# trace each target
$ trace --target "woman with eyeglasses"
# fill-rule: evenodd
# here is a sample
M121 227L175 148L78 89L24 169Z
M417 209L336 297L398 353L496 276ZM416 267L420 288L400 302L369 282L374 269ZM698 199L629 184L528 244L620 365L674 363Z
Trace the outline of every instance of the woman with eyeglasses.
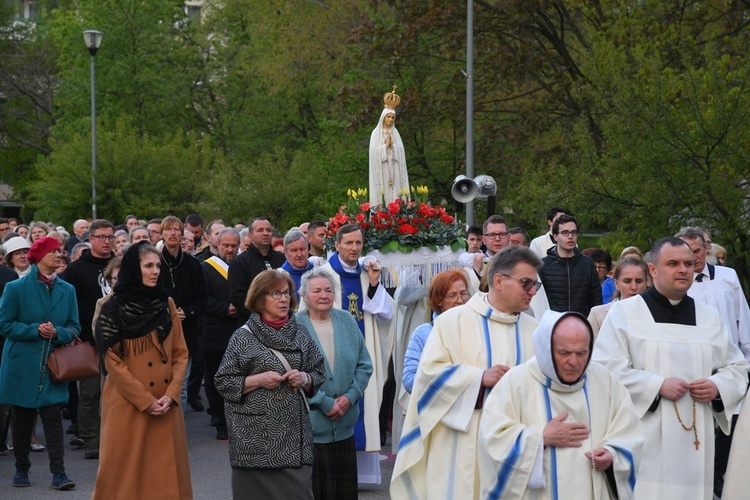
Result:
M216 390L225 398L225 414L228 428L233 499L246 498L249 491L256 498L281 499L291 498L312 499L313 435L307 398L313 397L326 378L324 359L304 325L298 324L292 312L296 304L293 281L283 270L268 270L261 273L252 281L244 304L251 313L248 321L233 334L215 377Z
M429 303L433 313L433 319L443 312L454 307L464 304L469 299L468 286L468 281L464 272L459 269L443 271L434 277L430 286L429 297ZM422 351L432 329L433 323L429 322L417 327L411 337L405 356L402 382L407 392L411 394L415 377Z

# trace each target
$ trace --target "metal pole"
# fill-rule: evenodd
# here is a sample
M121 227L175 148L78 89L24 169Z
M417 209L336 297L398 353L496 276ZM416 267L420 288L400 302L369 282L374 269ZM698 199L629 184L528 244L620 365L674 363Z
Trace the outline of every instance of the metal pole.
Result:
M474 177L474 160L473 111L473 0L467 0L467 44L466 97L466 176L473 180ZM473 200L466 203L466 222L469 226L474 225L474 202Z
M92 138L92 210L93 220L97 219L97 208L96 201L97 197L96 190L97 151L96 118L95 76L95 56L91 54L91 116Z

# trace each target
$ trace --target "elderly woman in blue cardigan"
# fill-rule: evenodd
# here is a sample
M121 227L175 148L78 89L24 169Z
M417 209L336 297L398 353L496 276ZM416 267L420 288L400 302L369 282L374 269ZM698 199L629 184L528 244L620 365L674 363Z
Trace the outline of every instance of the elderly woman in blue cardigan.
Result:
M308 308L296 315L297 322L306 327L325 359L326 380L309 402L315 449L315 460L313 468L313 491L316 499L335 498L356 498L358 489L355 438L357 431L364 436L364 429L354 429L360 412L360 402L373 370L373 366L357 323L347 311L333 308L336 281L322 268L314 268L302 277L299 293Z

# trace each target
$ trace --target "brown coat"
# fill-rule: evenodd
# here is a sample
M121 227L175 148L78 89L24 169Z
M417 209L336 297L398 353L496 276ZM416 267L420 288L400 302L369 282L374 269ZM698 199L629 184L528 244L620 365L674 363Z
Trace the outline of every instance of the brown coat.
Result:
M182 386L188 360L188 353L174 302L169 298L173 326L170 334L163 344L168 359L163 362L156 346L138 355L130 355L121 359L109 350L104 360L108 372L102 396L102 409L100 463L92 500L142 499L192 499L192 492L185 427L182 410L179 406ZM164 395L171 397L174 402L171 409L164 416L152 416L144 411L155 401ZM151 332L153 346L159 345L155 334Z

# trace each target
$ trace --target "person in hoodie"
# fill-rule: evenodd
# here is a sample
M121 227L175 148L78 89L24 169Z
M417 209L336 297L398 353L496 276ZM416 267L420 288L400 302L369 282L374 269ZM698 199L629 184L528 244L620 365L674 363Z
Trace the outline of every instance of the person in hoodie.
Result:
M509 371L487 398L480 425L478 442L482 498L551 499L556 498L577 500L615 498L632 499L636 480L636 468L643 439L640 422L626 389L606 367L590 362L594 341L593 329L580 313L547 311L533 335L535 357Z
M547 256L542 259L543 266L539 274L545 290L550 309L554 311L573 311L578 312L584 316L588 316L591 308L602 304L602 290L594 262L590 257L582 254L577 247L577 241L579 232L577 220L573 216L563 215L556 219L552 227L552 232L556 240L556 245L548 250Z
M538 257L527 247L509 246L497 253L490 261L487 272L490 292L475 294L467 303L444 312L435 319L434 326L421 357L402 433L392 479L390 491L392 499L479 498L479 471L476 459L478 429L485 397L510 368L526 361L533 356L532 334L538 322L529 315L521 313L528 309L532 298L541 285L538 281L537 270L541 263Z
M81 329L80 340L94 344L92 324L97 301L110 293L111 288L104 276L104 271L110 261L114 256L114 224L107 220L97 219L89 225L89 241L92 248L84 250L80 257L69 265L60 277L75 287ZM100 405L101 391L99 378L90 378L79 381L78 421L79 435L85 446L84 459L99 459L100 425Z

